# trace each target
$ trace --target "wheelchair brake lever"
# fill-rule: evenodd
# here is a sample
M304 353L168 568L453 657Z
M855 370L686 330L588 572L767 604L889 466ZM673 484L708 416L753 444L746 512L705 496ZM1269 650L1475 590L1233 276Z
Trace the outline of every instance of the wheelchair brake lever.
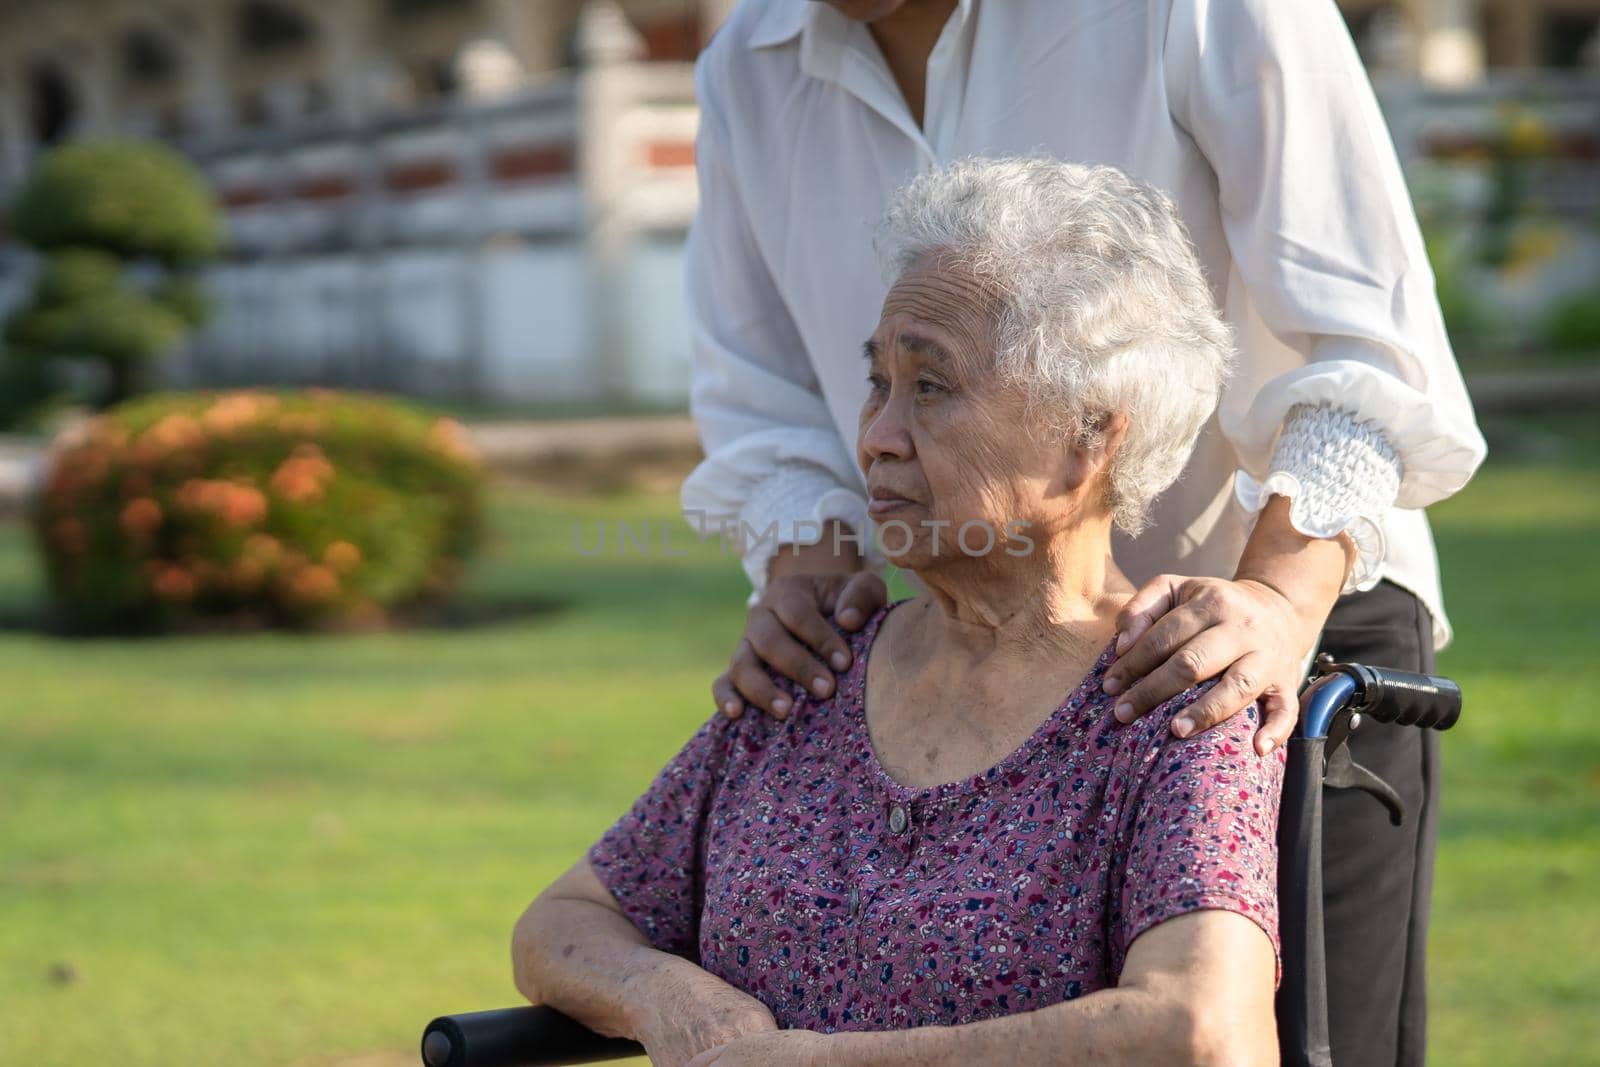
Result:
M1373 772L1353 760L1347 745L1350 733L1360 722L1360 714L1347 707L1338 711L1328 725L1324 750L1323 784L1328 787L1342 789L1355 788L1367 793L1380 801L1388 811L1391 824L1398 827L1403 824L1405 814L1404 803L1394 788ZM1341 670L1344 665L1337 663L1327 653L1317 656L1311 674L1313 679Z
M1375 797L1388 809L1391 824L1397 827L1402 825L1404 820L1404 805L1398 793L1386 782L1368 769L1354 762L1346 746L1341 743L1338 748L1326 752L1323 784L1328 787L1344 789L1349 788L1359 789Z

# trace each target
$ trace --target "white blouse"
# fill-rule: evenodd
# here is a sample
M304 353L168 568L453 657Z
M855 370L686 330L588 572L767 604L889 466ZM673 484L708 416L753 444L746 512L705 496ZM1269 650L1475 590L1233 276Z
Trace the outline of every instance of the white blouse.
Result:
M1333 0L961 0L929 58L924 128L918 128L866 27L813 0L742 0L698 62L700 209L689 238L687 285L696 354L690 399L707 457L683 485L682 503L691 523L777 533L749 539L742 556L758 591L776 543L811 543L829 518L865 531L864 479L853 458L857 416L867 390L860 346L874 328L886 289L869 238L889 195L914 174L961 156L1034 154L1115 166L1166 191L1178 205L1239 350L1238 365L1182 479L1157 501L1149 529L1136 540L1119 536L1114 555L1135 583L1163 572L1231 577L1257 512L1270 493L1289 495L1294 525L1318 537L1349 531L1362 552L1351 589L1388 578L1418 594L1434 615L1437 646L1449 638L1425 507L1462 487L1486 452L1444 328L1415 216L1375 98Z

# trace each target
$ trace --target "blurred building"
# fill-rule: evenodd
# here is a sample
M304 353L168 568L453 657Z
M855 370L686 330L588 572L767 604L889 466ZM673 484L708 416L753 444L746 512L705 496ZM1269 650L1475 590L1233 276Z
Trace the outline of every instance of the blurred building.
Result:
M43 147L77 137L125 133L157 137L183 148L207 173L227 214L232 246L209 278L221 313L171 369L176 382L315 381L503 401L682 400L689 366L680 281L682 236L694 209L692 60L734 0L0 0L0 204ZM1340 0L1408 166L1434 161L1455 205L1491 197L1479 164L1499 135L1504 100L1531 91L1561 106L1551 129L1576 164L1555 181L1555 198L1576 214L1596 212L1596 71L1600 69L1600 0ZM0 314L26 290L28 258L0 234Z
M675 400L682 398L688 356L679 278L683 235L694 208L692 59L725 12L707 0L0 0L0 199L21 180L38 150L65 139L112 134L158 136L186 150L208 175L227 214L231 250L209 276L220 314L170 370L179 382L314 381L500 401ZM27 286L26 260L13 243L0 262L0 312Z
M1600 70L1600 0L1338 0L1369 68L1377 76L1385 73L1411 75L1435 87L1465 87L1501 72Z

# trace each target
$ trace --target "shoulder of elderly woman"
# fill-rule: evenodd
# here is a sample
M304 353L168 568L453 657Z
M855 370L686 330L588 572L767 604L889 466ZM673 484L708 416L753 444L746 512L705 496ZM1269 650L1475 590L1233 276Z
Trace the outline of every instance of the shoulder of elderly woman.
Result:
M1214 678L1197 684L1159 705L1148 714L1128 724L1118 724L1114 730L1123 743L1155 749L1168 748L1178 755L1221 747L1224 755L1232 755L1228 750L1236 748L1240 757L1263 758L1254 756L1253 737L1260 725L1262 714L1258 704L1252 702L1240 713L1210 729L1186 738L1181 738L1172 733L1172 722L1187 708L1197 702L1221 680Z
M855 630L850 630L841 625L834 615L830 613L824 617L850 650L852 666L871 651L868 634L875 631L869 619ZM761 666L774 686L790 699L792 707L798 710L805 702L815 703L819 702L801 684L786 676L771 664L763 661ZM878 614L885 614L895 604L889 604L879 609ZM837 677L842 679L847 672L837 672Z

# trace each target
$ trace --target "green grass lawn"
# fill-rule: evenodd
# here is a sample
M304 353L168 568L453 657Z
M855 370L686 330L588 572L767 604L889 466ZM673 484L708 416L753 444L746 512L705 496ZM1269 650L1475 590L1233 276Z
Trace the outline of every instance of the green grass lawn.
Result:
M422 1022L435 1013L513 1003L506 948L510 924L532 894L569 863L634 796L709 710L708 687L742 621L743 579L736 565L672 526L674 558L615 554L616 520L650 517L655 548L675 509L670 494L568 499L508 489L495 496L492 539L463 597L485 621L458 629L385 635L188 637L156 640L63 640L14 629L0 633L0 1033L9 1061L37 1066L223 1064L235 1067L406 1062ZM1435 510L1458 640L1441 662L1468 690L1468 714L1446 745L1449 772L1433 941L1434 1062L1445 1065L1600 1062L1600 909L1600 726L1592 696L1599 688L1600 434L1571 425L1514 425L1503 455L1461 497ZM0 524L0 615L24 616L40 594L22 529ZM588 544L603 519L613 552L589 559L574 551L574 521Z

